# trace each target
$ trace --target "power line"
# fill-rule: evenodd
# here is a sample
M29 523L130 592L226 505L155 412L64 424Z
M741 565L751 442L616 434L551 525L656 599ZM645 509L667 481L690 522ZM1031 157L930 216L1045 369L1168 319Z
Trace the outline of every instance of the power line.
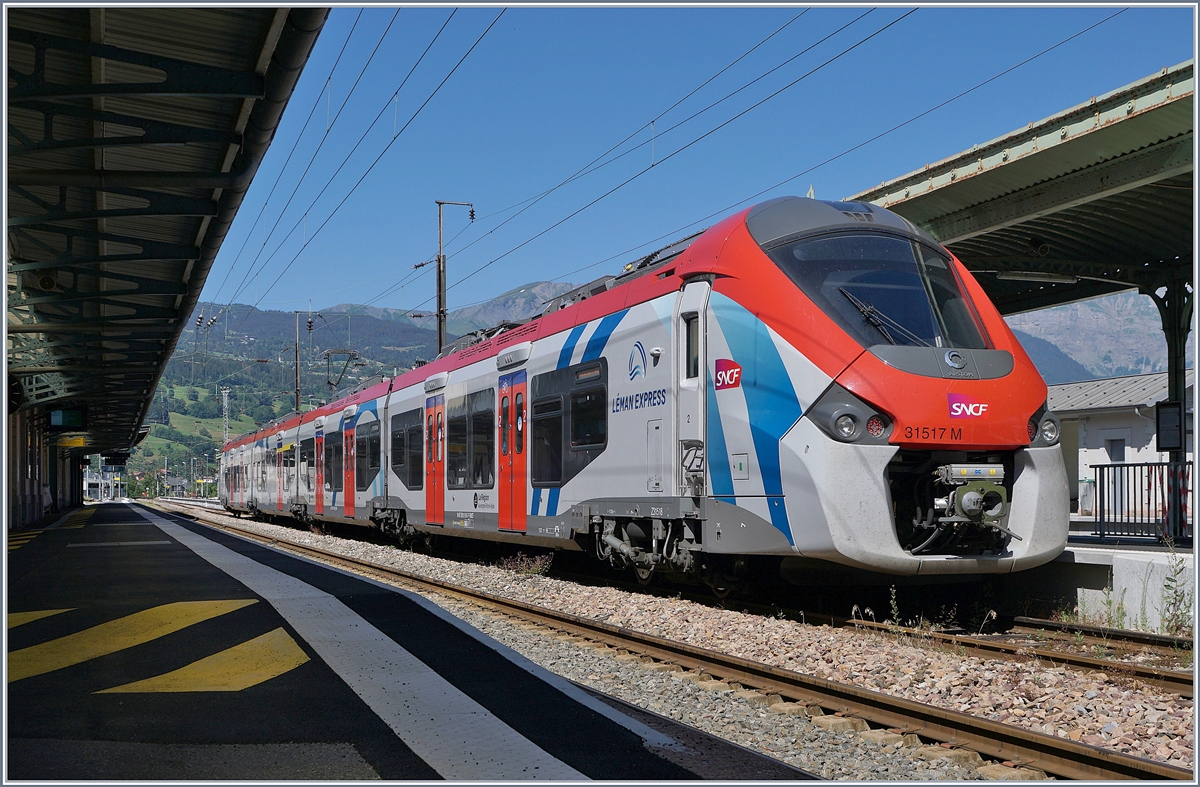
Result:
M256 307L295 262L307 247L324 228L377 165L409 126L453 75L502 16L506 9L500 12L420 106L396 133L350 190L314 232L304 243L254 305Z
M239 288L231 297L231 302L241 291L254 267L270 239L274 234L307 175L342 113L389 32L400 10L397 8L367 60L364 64L353 84L332 120L328 124L325 132L318 144L283 208L281 209L275 222L251 264L250 269ZM271 256L257 269L260 274L274 255L274 251ZM288 232L289 237L299 223ZM301 220L302 222L307 215L307 210ZM311 211L312 204L308 207ZM323 188L321 194L326 190Z
M674 157L726 126L789 89L803 80L853 51L917 11L919 9L912 9L873 32L774 92L680 147L655 164L646 167L571 213L468 274L451 285L448 289L457 286L554 229L622 188L666 161Z
M306 210L301 220L296 222L264 262L260 269L260 273L281 249L283 244L294 233L296 229L324 194L329 187L337 177L358 148L374 128L386 110L398 96L404 86L431 49L456 13L456 8L447 18L420 56L413 65L400 84L372 121L366 128L358 140L325 184ZM311 238L306 238L301 249L307 246ZM256 294L255 307L262 301ZM400 133L396 132L393 137L393 142ZM264 298L266 293L263 293Z
M1100 26L1124 12L1128 8L1122 9L1099 21L984 80L969 88L867 139L789 177L740 200L669 232L619 253L564 274L564 278L612 260L632 253L653 243L660 242L670 237L677 237L688 229L718 216L724 215L744 204L866 146L976 91Z
M254 223L251 227L239 251L212 299L215 302L230 275L235 268L252 235L259 218L264 216L271 196L274 192L289 164L320 102L321 95L318 95L300 132L297 137L282 166ZM360 9L327 77L327 85L331 80L335 72L362 15L364 10ZM244 276L243 285L246 280Z

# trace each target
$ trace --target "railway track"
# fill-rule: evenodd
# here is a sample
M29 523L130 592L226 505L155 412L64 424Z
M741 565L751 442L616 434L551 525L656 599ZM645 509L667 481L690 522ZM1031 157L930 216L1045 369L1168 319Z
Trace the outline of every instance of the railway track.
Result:
M263 543L422 590L444 593L494 611L533 622L573 637L637 655L641 658L695 672L821 710L821 713L861 719L869 724L902 733L912 733L944 745L974 751L983 756L1042 770L1057 777L1081 780L1156 779L1195 781L1191 770L1067 740L845 684L806 675L534 605L262 535L220 522L200 510L189 515L209 525Z

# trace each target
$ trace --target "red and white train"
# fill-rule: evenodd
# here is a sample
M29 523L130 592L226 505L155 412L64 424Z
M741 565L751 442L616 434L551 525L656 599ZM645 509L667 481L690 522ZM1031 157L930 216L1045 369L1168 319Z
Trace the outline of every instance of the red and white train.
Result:
M536 318L477 340L458 342L435 361L391 379L382 379L314 411L289 416L223 446L220 498L230 511L373 526L398 536L432 533L586 550L647 580L654 571L695 572L715 587L726 586L749 555L825 561L891 574L995 574L1030 568L1054 559L1067 543L1069 496L1056 419L1046 408L1047 390L1035 367L971 274L950 253L905 219L874 205L782 197L739 212L705 231L555 300Z

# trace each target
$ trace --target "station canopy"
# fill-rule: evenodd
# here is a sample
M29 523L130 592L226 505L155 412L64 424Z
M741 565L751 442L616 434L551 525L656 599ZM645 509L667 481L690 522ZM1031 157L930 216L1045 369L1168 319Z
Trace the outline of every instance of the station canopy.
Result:
M920 226L953 252L976 277L1003 315L1033 310L1131 289L1150 295L1159 308L1168 345L1172 398L1183 397L1184 345L1191 320L1194 219L1194 90L1193 61L1187 61L940 161L846 199L884 206Z
M8 90L7 331L9 409L26 408L49 425L53 415L78 428L72 443L82 454L126 450L137 442L159 378L194 307L214 259L267 148L328 13L328 8L51 7L7 7Z

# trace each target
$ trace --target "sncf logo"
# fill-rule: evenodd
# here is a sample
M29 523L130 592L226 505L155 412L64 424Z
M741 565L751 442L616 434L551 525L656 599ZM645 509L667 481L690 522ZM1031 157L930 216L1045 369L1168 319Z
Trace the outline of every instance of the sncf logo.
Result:
M721 390L729 388L735 388L740 386L742 367L734 361L727 359L717 359L715 362L715 370L716 374L715 383L716 390Z
M989 407L989 403L978 402L969 397L959 394L951 393L947 395L949 408L949 417L954 418L964 418L981 417L986 413Z

